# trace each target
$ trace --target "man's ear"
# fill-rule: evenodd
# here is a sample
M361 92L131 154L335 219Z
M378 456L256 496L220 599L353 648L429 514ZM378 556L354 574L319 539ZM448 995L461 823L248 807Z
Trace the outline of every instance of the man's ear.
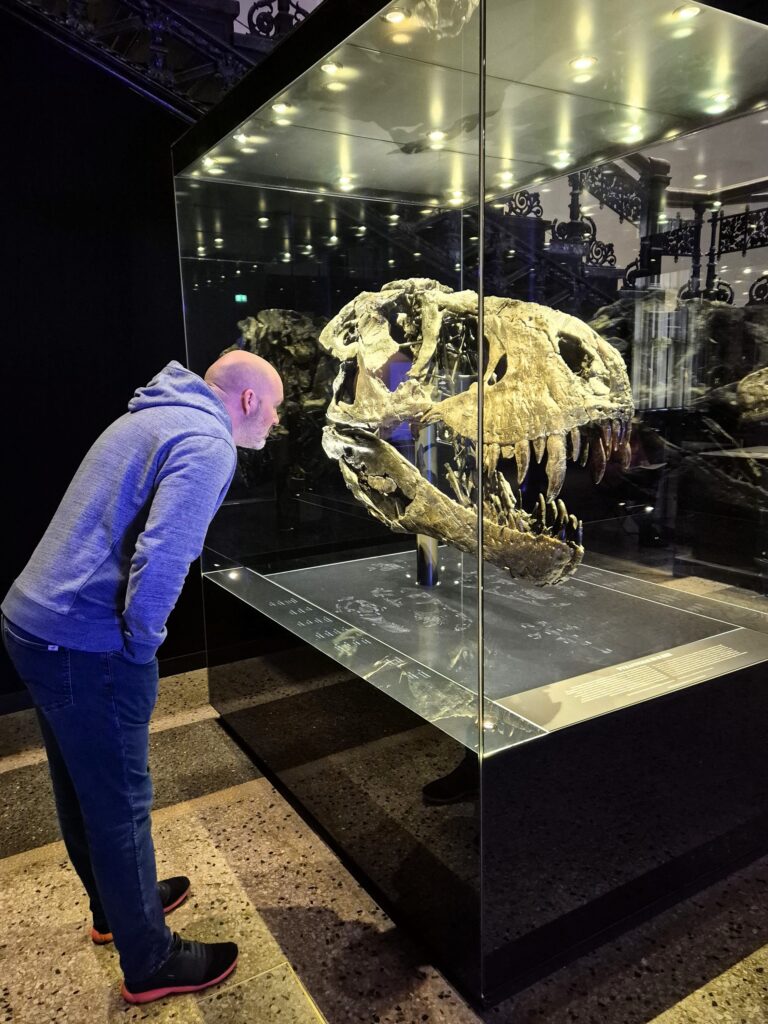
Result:
M253 389L248 388L243 391L241 397L241 402L243 411L246 416L253 415L258 409L260 402Z

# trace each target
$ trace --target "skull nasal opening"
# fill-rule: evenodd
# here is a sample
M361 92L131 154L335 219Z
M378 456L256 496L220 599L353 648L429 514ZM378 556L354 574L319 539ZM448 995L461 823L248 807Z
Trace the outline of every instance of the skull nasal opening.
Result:
M576 374L580 374L588 369L592 362L592 358L578 338L567 334L558 334L558 340L559 352L561 357L571 371Z

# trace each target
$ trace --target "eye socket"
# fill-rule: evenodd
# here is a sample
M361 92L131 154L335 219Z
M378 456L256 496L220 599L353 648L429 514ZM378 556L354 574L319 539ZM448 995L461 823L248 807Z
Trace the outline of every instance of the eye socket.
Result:
M345 360L343 376L334 396L337 402L344 402L348 404L354 404L356 393L356 386L358 374L358 364L356 359Z
M559 334L558 343L560 355L570 370L574 373L580 375L591 367L592 359L578 338L567 334Z

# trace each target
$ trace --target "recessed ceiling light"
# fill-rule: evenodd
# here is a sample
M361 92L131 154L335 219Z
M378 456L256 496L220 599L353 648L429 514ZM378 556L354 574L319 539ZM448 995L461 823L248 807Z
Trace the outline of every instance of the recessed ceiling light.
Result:
M248 136L243 133L238 133L233 135L233 139L239 143L244 144L248 141Z
M720 208L722 206L722 202L718 200L715 200L712 205L716 208Z
M214 244L218 246L220 246L224 244L224 239L221 237L218 237L214 238Z
M262 216L258 218L258 223L263 226L265 226L269 224L269 218L266 216Z
M386 21L392 24L399 24L403 22L406 16L404 12L398 8L394 8L386 13L384 17Z
M743 273L746 274L751 274L753 271L751 267L750 267L743 268Z
M394 259L390 259L387 261L389 266L391 267L395 266L395 261Z
M698 173L693 176L694 180L698 181L702 181L706 179L708 174L704 173Z
M279 102L272 105L272 109L275 113L279 114L283 114L287 113L290 109L290 105L284 102Z
M688 21L698 16L701 12L701 8L694 4L686 3L676 8L673 12L673 17L682 21Z
M336 75L342 67L342 65L336 62L332 61L327 62L322 64L321 69L325 74L330 75Z
M198 246L197 248L197 252L199 255L203 255L207 252L204 246Z
M415 251L414 250L413 255L415 258L420 258L422 254L420 251Z
M583 71L593 68L598 63L598 59L596 57L588 55L582 55L569 61L569 66L576 70Z
M390 223L395 224L399 221L400 218L398 214L394 213L387 216Z

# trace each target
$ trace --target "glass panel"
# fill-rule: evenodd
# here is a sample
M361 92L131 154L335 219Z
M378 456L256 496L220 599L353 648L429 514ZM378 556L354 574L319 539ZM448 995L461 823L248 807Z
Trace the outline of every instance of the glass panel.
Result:
M447 528L458 502L450 481L456 433L442 421L439 405L471 384L477 361L477 329L443 297L476 285L478 176L478 19L405 12L393 4L196 159L176 178L190 368L200 373L227 347L248 348L273 362L284 377L286 399L280 426L262 454L241 452L239 474L209 533L205 569L210 580L276 620L470 748L477 747L477 583L474 496L468 489L459 528ZM429 41L429 63L413 52ZM517 715L507 714L511 729L517 729Z

